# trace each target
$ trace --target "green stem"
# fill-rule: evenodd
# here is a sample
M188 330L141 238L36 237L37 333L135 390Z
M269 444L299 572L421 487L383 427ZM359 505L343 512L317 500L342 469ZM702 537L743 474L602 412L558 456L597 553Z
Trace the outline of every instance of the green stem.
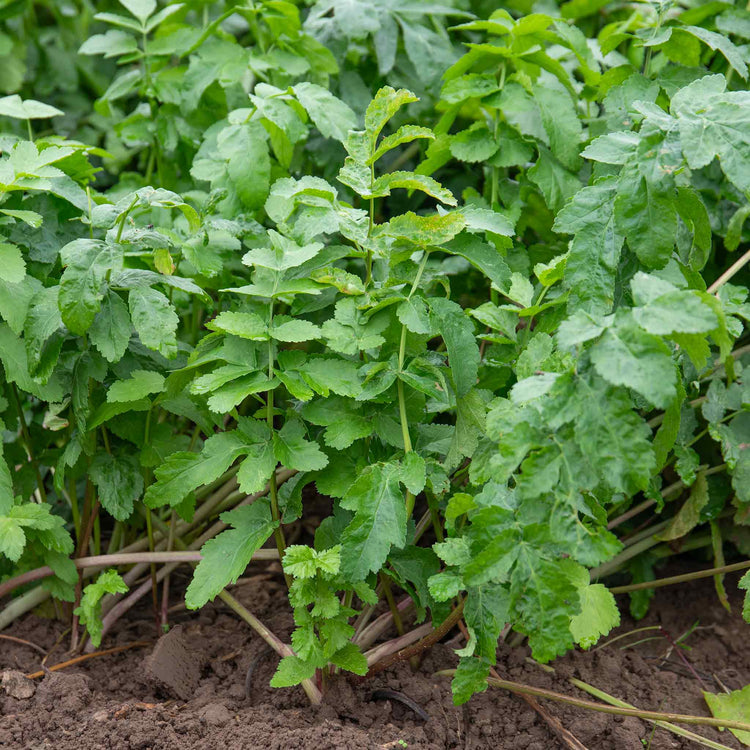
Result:
M669 721L690 724L750 731L750 724L742 722L691 715L658 712L600 704L595 702L577 698L552 691L505 680L488 677L486 682L492 687L502 688L517 693L524 693L535 696L569 704L577 707L615 715L629 716L646 720ZM452 669L436 672L440 676L453 676L457 670ZM572 678L571 681L578 686L579 681Z
M738 563L717 567L671 577L610 588L612 594L629 593L633 591L653 589L687 582L699 579L745 570L750 568L750 560Z
M35 472L39 494L43 502L47 504L47 496L41 474L40 468L33 451L33 446L31 438L25 418L22 405L16 384L10 383L11 389L19 419L21 433L26 449L29 460Z
M380 579L384 594L389 606L397 632L400 636L404 635L404 628L399 611L392 592L388 575L381 571L380 574Z
M276 524L274 531L274 537L282 564L286 547L278 501L278 492L275 466L269 480L269 493L272 518ZM269 316L268 327L269 331L268 348L268 377L269 381L273 379L275 358L273 341L270 335L273 322L274 310L274 302L272 298L269 308ZM266 417L269 432L273 436L274 428L274 390L267 391L266 404L267 408ZM284 576L288 589L292 584L292 578L284 571Z

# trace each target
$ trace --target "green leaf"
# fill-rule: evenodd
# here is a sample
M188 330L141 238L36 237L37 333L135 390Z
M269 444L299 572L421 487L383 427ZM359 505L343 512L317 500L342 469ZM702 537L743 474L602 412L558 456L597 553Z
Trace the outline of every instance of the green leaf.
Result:
M285 423L281 429L273 434L273 445L275 457L283 466L300 471L315 471L324 468L328 463L328 458L320 449L317 443L305 440L305 430L301 421L292 420Z
M205 326L211 330L220 331L245 339L257 341L268 340L268 332L266 324L260 316L254 313L249 313L229 311L223 311Z
M676 395L676 373L669 349L660 338L644 331L630 319L623 317L613 326L607 329L601 338L591 349L591 359L598 373L610 383L631 388L639 393L658 408L666 408Z
M4 366L6 380L17 384L20 389L29 393L44 401L60 403L64 393L60 380L54 375L43 385L31 377L26 348L23 341L17 336L13 332L7 324L0 322L0 361Z
M558 214L553 225L554 231L573 235L563 283L571 292L568 305L571 313L579 309L592 314L606 314L610 312L614 299L615 272L624 238L615 227L614 214L615 182L611 180L603 180L596 185L584 188L575 195Z
M157 372L141 370L133 370L128 379L114 382L110 387L107 393L107 401L111 403L116 402L126 402L139 400L153 393L160 393L164 390L165 380L164 376Z
M135 456L115 456L105 453L99 453L92 462L89 471L89 476L98 490L98 497L105 510L117 520L124 521L128 519L133 511L134 501L141 497L144 487L144 483L139 464Z
M419 334L429 334L433 332L433 327L430 319L428 306L423 297L415 296L401 302L397 308L396 313L399 320L409 331Z
M547 205L551 210L556 212L560 210L570 198L574 196L581 187L581 183L578 177L569 171L544 147L540 145L538 161L527 172L528 179L537 186L541 192Z
M441 298L430 298L429 303L433 319L433 328L439 331L446 345L451 366L451 370L458 395L463 397L475 385L480 361L480 355L474 332L474 325L458 304L447 299Z
M382 197L390 195L392 189L401 188L409 190L419 190L447 205L456 206L457 202L452 193L431 177L411 172L395 171L383 175L372 184L371 193L373 197Z
M419 100L413 93L405 89L396 90L389 86L383 86L378 92L367 108L365 116L365 130L371 143L371 154L375 152L375 142L386 123L391 119L402 106Z
M415 495L419 494L424 488L426 481L426 467L424 459L415 452L408 452L402 460L400 480L409 491Z
M20 249L15 245L8 243L0 242L0 278L10 283L16 284L22 281L26 274L26 265Z
M330 661L337 666L350 672L363 676L367 674L368 670L368 665L367 660L355 643L348 643L336 652L330 657Z
M211 483L223 474L239 455L247 451L246 441L238 431L215 434L206 440L200 454L184 452L173 453L163 464L155 469L157 481L148 487L144 499L145 506L152 508L168 505L173 507L181 503L187 495L203 485Z
M570 629L576 643L586 650L595 644L598 640L620 624L620 613L613 595L603 584L591 584L588 573L585 569L581 568L573 572L572 579L577 588L582 611L571 618Z
M106 286L107 273L119 268L121 254L119 250L98 240L78 239L61 248L60 255L65 268L60 283L59 304L63 322L75 334L83 334L88 330L100 308Z
M458 706L464 704L474 695L485 691L488 686L487 679L490 673L491 662L486 658L479 658L470 656L461 658L451 683L454 704Z
M417 139L423 139L434 140L435 136L433 132L428 128L421 126L408 124L400 127L396 132L391 135L384 137L379 144L376 150L366 162L368 166L378 160L381 156L402 144L411 142Z
M506 262L496 249L476 236L466 234L462 234L446 244L443 249L453 254L464 258L481 271L492 283L499 290L506 290L510 287L511 271Z
M242 261L246 265L267 268L277 271L284 271L299 266L318 255L323 248L322 243L313 243L302 246L273 230L268 230L268 234L271 244L271 248L263 247L254 249L245 254Z
M127 306L116 292L108 291L103 300L101 306L88 330L90 340L108 362L117 362L123 357L130 341L132 326Z
M158 352L168 359L174 358L177 353L177 344L176 333L179 323L179 319L172 305L164 294L157 290L147 287L141 287L129 290L129 309L131 320L140 339L144 346Z
M644 265L650 268L664 268L673 250L677 227L677 213L673 194L657 188L643 178L630 180L621 180L614 206L617 230L626 237L628 244Z
M341 507L354 512L354 517L341 536L342 550L341 570L346 579L354 581L364 580L370 572L377 572L383 565L392 546L401 548L406 540L406 508L404 495L399 486L401 465L377 463L366 467L347 491L341 501Z
M744 598L742 614L744 621L750 624L750 571L746 571L738 583L738 588L745 591L746 593Z
M741 240L743 227L744 223L750 215L750 203L738 208L732 216L728 224L724 242L726 248L731 251L736 250Z
M285 342L303 342L321 338L322 335L320 327L308 321L299 319L293 319L286 316L276 316L269 331L271 338Z
M569 94L561 89L554 89L538 85L534 87L534 97L539 109L544 127L549 137L551 151L566 168L576 172L580 167L582 162L579 154L582 137L582 126L577 113L576 108Z
M113 568L101 573L96 581L85 586L79 606L74 609L74 614L79 616L81 624L85 625L92 643L96 648L101 644L103 626L101 616L101 599L107 594L124 593L128 591L128 587L120 576Z
M705 167L717 156L725 175L744 192L750 190L750 117L750 91L726 91L726 78L721 75L712 75L698 80L679 90L672 98L671 111L678 121L682 149L689 166L693 169Z
M671 541L682 537L687 534L701 522L701 512L709 501L709 491L705 473L701 472L692 486L689 497L671 520L666 529L659 534L657 538L666 541Z
M332 138L343 143L346 141L349 131L354 129L357 124L357 117L348 105L325 88L309 82L303 82L293 86L292 90L300 103L305 109L319 131L327 138Z
M485 124L477 122L468 128L450 137L450 152L458 160L471 163L488 161L498 150L499 145Z
M708 333L718 327L719 322L713 310L702 301L701 292L674 290L649 300L641 306L634 308L632 317L644 330L657 335ZM639 272L631 285L636 295L638 276L644 275Z
M16 94L0 98L0 115L22 120L33 119L44 119L52 117L63 116L65 113L54 107L32 99L24 100Z
M443 215L420 216L411 212L398 215L387 222L378 226L376 232L380 234L411 242L424 248L445 243L452 239L466 226L466 220L460 212L454 212Z
M214 598L227 586L236 582L245 570L253 555L273 533L278 523L271 518L270 502L265 498L221 514L220 518L222 522L235 527L223 532L203 545L201 552L203 558L196 568L191 582L187 588L185 597L187 608L198 609Z
M588 463L595 468L601 479L615 490L631 494L645 490L656 467L656 460L650 440L650 429L643 419L633 410L629 397L620 389L613 388L598 379L582 379L578 381L578 390L575 398L579 405L580 412L576 420L575 438Z
M727 694L703 692L704 698L714 718L732 721L747 722L750 715L750 684L739 690L735 690ZM750 745L750 731L729 729L744 745Z
M719 51L725 58L729 64L741 78L747 79L748 71L741 51L725 36L698 26L681 26L680 30L691 34L702 41L713 50Z
M124 6L129 12L144 25L147 20L155 11L157 7L156 0L119 0L120 4Z
M295 656L285 656L279 663L278 667L270 682L271 687L278 688L287 687L291 687L299 684L305 680L313 677L316 669L315 664L306 662Z

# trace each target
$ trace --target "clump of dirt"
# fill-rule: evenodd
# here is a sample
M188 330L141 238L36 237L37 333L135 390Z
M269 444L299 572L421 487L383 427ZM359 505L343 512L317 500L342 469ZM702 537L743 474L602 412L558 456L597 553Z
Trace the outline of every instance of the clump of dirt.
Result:
M464 645L459 635L428 652L416 674L406 662L361 683L341 678L329 687L323 706L311 708L301 688L274 690L267 685L278 659L274 656L257 660L249 700L245 694L246 671L265 650L265 643L219 602L194 613L184 611L173 614L171 633L153 646L96 658L45 676L27 698L0 689L0 747L67 750L130 749L319 749L462 748L470 750L566 750L552 730L520 697L491 688L460 708L453 705L448 679L433 676L436 671L456 665L455 647ZM733 596L734 614L727 613L718 601L709 579L684 586L658 590L649 616L636 624L627 618L615 635L648 625L661 625L669 637L657 630L636 634L591 652L573 652L555 662L553 675L531 662L526 648L499 647L497 671L504 678L590 699L567 680L574 676L643 709L708 715L701 691L733 690L750 683L750 642L738 595ZM610 716L543 700L544 707L589 750L691 750L697 745L634 718ZM233 590L237 597L281 636L288 638L293 625L282 584L264 574ZM143 639L157 641L152 613L144 606L117 624L103 648ZM6 632L50 650L64 631L65 625L29 614ZM29 673L39 669L41 654L20 644L0 639L0 669ZM397 699L373 700L374 690L399 691L414 701L430 716L426 723L414 710ZM697 732L733 748L742 747L730 733L700 727ZM687 632L683 661L671 643ZM736 593L736 578L727 579L727 589ZM47 662L63 661L59 648Z

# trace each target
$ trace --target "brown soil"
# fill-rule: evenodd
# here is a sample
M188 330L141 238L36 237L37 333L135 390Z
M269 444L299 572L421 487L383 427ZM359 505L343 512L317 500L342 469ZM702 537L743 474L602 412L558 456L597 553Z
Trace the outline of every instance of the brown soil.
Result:
M275 667L275 657L258 661L249 701L244 695L247 669L264 648L262 640L219 602L198 612L175 612L171 623L181 625L159 644L94 659L38 679L33 697L16 699L0 688L0 747L68 750L206 748L238 749L425 748L435 749L552 750L565 747L539 716L521 698L492 688L461 708L452 704L448 679L432 677L435 671L455 665L452 647L463 645L459 636L432 649L415 675L405 663L357 686L343 678L330 687L323 707L310 708L301 689L272 690L267 684ZM526 648L499 648L497 669L501 677L588 699L566 679L573 675L643 709L707 715L699 681L675 652L663 661L670 644L664 637L621 650L619 646L654 634L645 632L592 653L572 653L554 663L555 676L528 662ZM700 620L700 627L689 635L683 655L710 691L733 690L750 683L750 638L741 617L735 577L726 580L735 611L730 615L719 605L710 579L658 591L648 618L636 624L626 618L617 634L648 624L661 624L675 640ZM617 717L541 701L589 750L676 750L696 745L636 719ZM278 634L288 637L293 623L283 595L282 582L264 575L233 589L236 596ZM145 605L117 624L102 648L156 637L153 616ZM65 629L61 623L30 614L5 632L51 649ZM25 646L0 639L0 670L39 670L41 654ZM401 690L430 714L427 723L398 701L370 700L375 689ZM730 733L697 727L697 732L736 749L741 746ZM65 659L59 646L47 664ZM177 679L168 669L171 658L180 669Z

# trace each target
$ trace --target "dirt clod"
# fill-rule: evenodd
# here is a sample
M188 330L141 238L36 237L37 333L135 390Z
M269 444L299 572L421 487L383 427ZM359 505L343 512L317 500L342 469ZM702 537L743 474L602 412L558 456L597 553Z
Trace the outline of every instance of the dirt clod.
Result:
M7 670L0 673L0 684L7 694L12 697L21 700L30 699L34 694L36 689L32 680L27 679L23 672L15 670Z
M186 644L183 626L177 625L159 639L152 653L146 660L145 665L148 676L161 686L182 700L189 700L198 685L200 678L200 671L202 659L199 652L190 650Z

